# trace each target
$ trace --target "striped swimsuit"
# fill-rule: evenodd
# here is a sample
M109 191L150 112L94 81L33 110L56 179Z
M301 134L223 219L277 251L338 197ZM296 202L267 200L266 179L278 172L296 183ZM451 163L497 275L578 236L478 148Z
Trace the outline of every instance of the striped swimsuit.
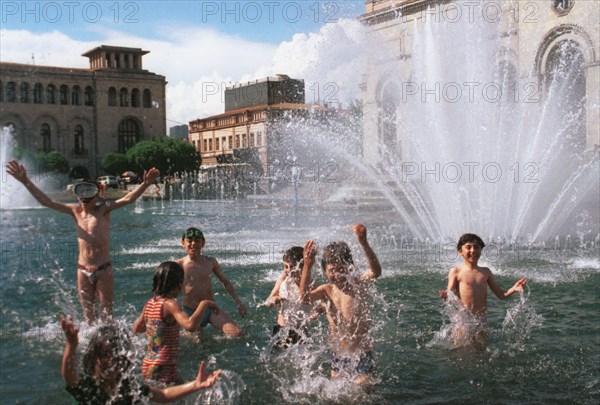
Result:
M173 320L170 322L166 322L163 315L163 306L167 298L155 296L148 301L144 309L143 316L146 323L146 332L148 337L147 352L142 364L142 372L145 379L166 383L176 383L180 381L177 372L177 363L179 344L179 325Z

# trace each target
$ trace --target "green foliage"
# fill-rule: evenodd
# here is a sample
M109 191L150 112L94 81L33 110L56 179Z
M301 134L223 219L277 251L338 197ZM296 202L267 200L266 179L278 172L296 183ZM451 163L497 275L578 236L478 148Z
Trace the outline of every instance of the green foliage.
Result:
M50 172L63 173L65 174L69 172L70 166L68 160L60 153L56 151L51 151L49 152L40 152L35 155L35 160L37 161L38 167L41 172Z
M101 166L104 172L108 174L119 175L123 172L131 169L132 166L129 160L125 154L116 152L112 152L105 155L101 162Z
M171 138L160 138L150 141L143 141L136 144L135 146L128 150L126 155L131 165L128 169L142 173L149 168L155 167L160 171L162 175L170 175L176 172L198 170L201 162L200 152L196 151L193 145L183 141Z

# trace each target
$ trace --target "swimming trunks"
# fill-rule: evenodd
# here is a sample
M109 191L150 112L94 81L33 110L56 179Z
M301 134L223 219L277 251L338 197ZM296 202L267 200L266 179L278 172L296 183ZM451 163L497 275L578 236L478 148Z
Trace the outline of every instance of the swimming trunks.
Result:
M92 285L96 285L98 275L99 275L104 271L112 266L112 263L109 261L99 266L85 266L78 263L77 267L80 272L86 276Z
M339 357L334 353L332 351L332 363L331 367L333 371L337 372L341 371L348 374L365 374L373 372L374 368L374 364L372 351L368 351L361 354L358 358L358 363L355 355L354 358L346 357Z
M207 308L202 319L201 326L201 327L205 327L208 324L212 311L210 308ZM184 306L182 308L185 313L189 316L191 316L195 311L196 310L191 308Z

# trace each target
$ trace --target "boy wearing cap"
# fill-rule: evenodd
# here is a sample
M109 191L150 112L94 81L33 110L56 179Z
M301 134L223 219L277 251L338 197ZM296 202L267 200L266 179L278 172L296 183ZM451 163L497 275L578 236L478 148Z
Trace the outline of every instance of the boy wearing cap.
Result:
M116 209L135 202L142 194L148 186L152 185L159 175L159 170L153 168L144 173L144 181L140 186L123 197L113 202L103 202L98 205L99 191L98 185L93 181L85 181L76 185L73 190L79 201L78 205L60 203L50 198L33 183L28 177L24 166L13 160L7 164L7 172L24 185L34 198L42 205L60 212L73 216L76 222L78 244L79 250L77 280L79 297L86 320L90 325L97 319L94 305L96 293L98 294L100 315L103 319L112 315L113 292L114 282L109 248L110 236L110 212Z
M233 286L223 273L216 258L202 255L202 250L205 245L205 238L200 229L191 227L184 232L182 238L182 246L186 251L186 256L176 261L184 269L183 302L182 308L188 315L192 314L202 300L214 300L211 277L213 272L234 300L238 309L240 316L244 317L248 311L237 295ZM240 337L243 333L231 317L222 310L217 313L207 310L201 324L202 328L210 323L228 337Z

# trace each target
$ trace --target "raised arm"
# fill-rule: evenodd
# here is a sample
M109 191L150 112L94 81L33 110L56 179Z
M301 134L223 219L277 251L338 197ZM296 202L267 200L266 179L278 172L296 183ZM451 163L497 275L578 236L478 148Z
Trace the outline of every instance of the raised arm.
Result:
M135 202L144 192L150 185L154 184L160 173L157 169L153 167L148 171L144 171L143 182L137 188L129 193L123 197L115 201L114 203L107 206L107 210L113 210Z
M222 271L218 262L216 259L213 259L213 271L219 280L234 300L238 309L240 316L245 317L247 313L247 309L246 308L239 298L236 292L232 283L227 279Z
M524 287L527 282L525 278L519 279L514 285L514 286L505 291L498 285L491 271L488 280L488 284L490 288L497 298L502 300L509 297L516 292L524 292Z
M66 338L66 343L63 354L61 369L61 374L68 387L76 386L79 380L79 375L77 369L77 362L76 351L78 344L78 335L79 329L74 326L72 318L70 315L67 319L61 317L60 322Z
M214 301L206 300L202 300L192 315L188 317L188 316L181 308L175 299L170 299L165 302L163 307L165 315L169 315L173 316L177 323L187 331L191 332L199 329L206 310L210 309L218 314L219 308Z
M18 181L21 182L30 193L41 205L67 214L73 215L73 211L70 205L57 202L49 197L41 190L28 178L26 170L24 166L13 159L7 165L6 171Z
M323 285L311 290L311 272L314 265L317 251L316 245L313 240L309 240L304 244L303 261L303 270L300 285L300 295L305 303L311 303L327 297L329 286L327 285Z
M204 362L201 362L199 368L197 378L193 381L178 385L162 389L150 387L151 399L153 402L164 403L176 401L201 389L209 388L215 384L222 374L222 370L217 370L208 375L206 375Z
M374 279L378 278L381 274L382 269L378 259L375 253L370 246L367 239L367 230L365 226L361 224L357 224L352 227L352 230L356 236L358 241L362 248L364 252L367 259L368 266L368 270L363 273L362 277L365 278Z

